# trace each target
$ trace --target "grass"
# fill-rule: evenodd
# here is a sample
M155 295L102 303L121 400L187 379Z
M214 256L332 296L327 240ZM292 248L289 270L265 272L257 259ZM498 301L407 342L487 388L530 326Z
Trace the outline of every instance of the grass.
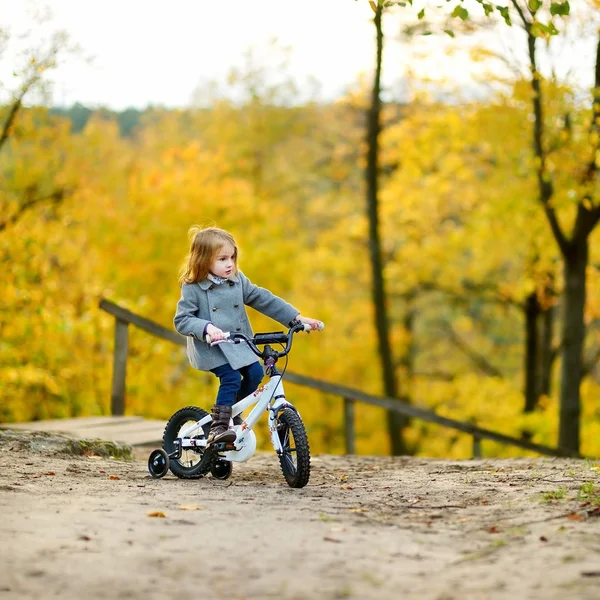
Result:
M595 505L600 505L600 487L595 486L594 482L590 481L581 485L578 492L577 500L581 502L590 502Z
M559 500L565 499L567 495L568 491L565 487L559 485L559 488L555 490L541 493L542 503L548 503Z

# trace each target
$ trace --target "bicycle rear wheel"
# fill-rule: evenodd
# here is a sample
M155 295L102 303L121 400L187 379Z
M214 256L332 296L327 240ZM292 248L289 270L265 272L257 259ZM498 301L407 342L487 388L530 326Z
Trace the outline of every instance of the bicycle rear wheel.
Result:
M169 464L170 471L178 477L189 479L199 478L209 470L210 466L204 458L205 447L195 447L183 449L180 459L170 459ZM169 454L175 450L175 440L179 438L182 431L209 414L201 408L190 406L179 410L170 418L165 428L163 436L163 448ZM200 439L207 439L210 428L210 422L201 427L197 427L188 434L185 438Z
M279 456L281 470L289 486L293 488L301 488L307 485L310 475L310 451L305 427L298 413L287 407L278 416L277 432L282 446L282 452Z

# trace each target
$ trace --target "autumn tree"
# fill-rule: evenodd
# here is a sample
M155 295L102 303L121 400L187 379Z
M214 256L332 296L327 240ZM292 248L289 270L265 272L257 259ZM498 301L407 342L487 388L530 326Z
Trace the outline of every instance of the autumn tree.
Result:
M383 266L379 220L379 144L381 109L381 78L383 54L383 40L382 17L384 9L384 0L379 0L377 4L371 3L375 13L374 21L376 38L376 57L370 106L367 115L367 130L366 134L367 156L365 173L368 225L369 252L371 268L373 311L378 341L384 391L385 395L392 398L397 398L399 394L399 386L395 370L390 335L390 323L388 313L388 297L386 293ZM406 423L406 418L396 412L388 412L388 429L392 455L407 454L407 449L402 438L401 432Z
M587 127L580 121L573 125L571 121L573 115L568 111L564 116L562 135L553 136L546 113L547 108L545 80L540 71L537 52L541 38L550 33L556 33L539 24L545 12L544 3L537 0L529 3L511 0L511 6L525 32L530 75L531 105L533 116L532 141L538 198L562 257L564 289L562 299L560 410L559 445L578 452L580 445L580 384L585 371L583 356L586 329L585 320L587 270L589 263L589 239L600 218L600 207L597 189L597 179L599 143L600 93L600 38L597 47L592 107ZM577 169L577 182L571 182L570 191L563 190L557 191L557 186L565 185L555 171L555 165L575 151L582 162ZM575 213L573 219L568 213L570 209L559 211L558 206L565 205L559 199L566 193L574 199L569 203ZM569 9L550 6L551 14L567 14ZM587 146L581 143L587 136ZM532 302L532 313L537 312Z
M20 58L21 64L13 69L14 84L4 90L7 104L0 110L0 152L5 158L4 163L19 164L18 150L11 141L23 148L31 142L35 143L35 122L31 128L25 123L18 123L27 98L39 102L47 91L49 82L47 76L48 72L57 67L60 57L72 50L65 32L55 32L50 38L39 43L26 38L25 43L31 43ZM38 180L26 175L18 181L17 187L0 189L0 232L17 222L25 213L40 205L47 203L60 204L69 192L68 187L57 182L51 182L49 176L40 169ZM0 29L0 37L3 42L0 46L0 61L6 54L12 40L7 31Z

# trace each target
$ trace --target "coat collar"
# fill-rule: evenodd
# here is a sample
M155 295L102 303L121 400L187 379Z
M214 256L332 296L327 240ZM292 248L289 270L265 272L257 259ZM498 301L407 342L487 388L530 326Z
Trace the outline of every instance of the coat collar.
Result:
M203 290L207 290L216 285L212 281L206 278L197 283ZM231 275L228 279L229 286L234 284L232 283L237 283L240 281L238 275Z

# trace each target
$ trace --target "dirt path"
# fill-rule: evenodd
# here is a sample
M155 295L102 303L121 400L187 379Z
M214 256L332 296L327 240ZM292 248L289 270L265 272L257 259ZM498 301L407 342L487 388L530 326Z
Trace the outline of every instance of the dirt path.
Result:
M229 482L213 480L185 481L168 476L161 480L150 479L145 466L146 450L132 463L91 456L76 457L37 451L0 431L0 600L11 598L145 598L233 598L332 599L336 598L441 600L528 599L600 599L600 479L597 465L575 460L530 459L454 461L372 457L314 456L310 484L302 490L290 490L283 480L274 454L256 454L247 464L236 464Z

